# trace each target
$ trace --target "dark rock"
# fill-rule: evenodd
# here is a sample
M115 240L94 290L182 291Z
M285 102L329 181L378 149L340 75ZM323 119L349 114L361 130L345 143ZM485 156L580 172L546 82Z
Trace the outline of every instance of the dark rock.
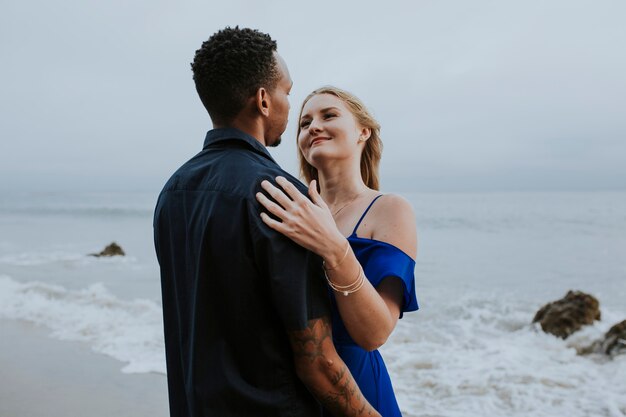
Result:
M611 327L609 331L606 333L601 345L602 350L605 354L613 356L618 354L622 354L626 353L626 320L618 323Z
M594 296L577 291L569 291L563 299L549 303L541 308L536 314L532 323L539 322L543 331L565 339L585 325L593 324L594 320L600 320L599 302Z
M125 256L125 252L123 250L117 243L113 242L112 243L105 247L105 249L98 253L96 253L88 254L91 256L100 257L104 256L108 257L117 256Z
M578 353L582 355L593 354L605 354L611 356L613 356L626 353L626 320L623 321L612 326L604 336L604 338L594 341L591 345L577 349Z

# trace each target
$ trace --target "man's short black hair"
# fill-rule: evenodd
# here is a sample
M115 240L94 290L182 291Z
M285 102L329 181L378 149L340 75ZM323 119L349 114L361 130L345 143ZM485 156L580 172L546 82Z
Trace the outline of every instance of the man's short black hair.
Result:
M191 64L196 88L202 102L209 113L214 123L227 124L242 110L247 100L256 93L259 88L264 87L271 91L276 85L279 77L279 73L274 53L277 47L276 41L272 40L270 36L257 30L237 27L233 28L228 27L217 32L202 44L201 48L196 51L194 60Z

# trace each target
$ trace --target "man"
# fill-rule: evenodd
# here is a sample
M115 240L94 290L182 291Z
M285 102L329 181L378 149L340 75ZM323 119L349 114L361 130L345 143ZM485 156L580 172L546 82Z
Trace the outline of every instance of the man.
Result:
M259 216L260 208L255 198L263 179L274 179L278 174L298 182L278 166L264 147L277 145L286 127L289 108L288 95L292 84L286 64L276 51L276 43L267 35L251 29L227 28L213 35L196 53L192 67L197 91L213 122L214 129L208 132L202 151L178 169L166 184L157 201L154 220L155 246L161 269L165 338L171 416L320 416L322 405L336 416L378 415L363 398L351 375L332 345L327 300L320 259L264 225Z

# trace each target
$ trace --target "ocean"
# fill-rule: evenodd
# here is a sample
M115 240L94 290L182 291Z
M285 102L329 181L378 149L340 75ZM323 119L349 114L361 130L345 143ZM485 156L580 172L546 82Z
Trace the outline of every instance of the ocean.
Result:
M578 356L575 350L602 336L613 324L626 319L626 192L522 192L518 193L400 193L412 203L417 219L419 244L416 271L416 288L421 310L405 315L382 351L405 417L535 416L626 416L626 354L610 359L598 355ZM120 373L165 373L158 267L152 244L152 213L157 191L140 193L6 193L0 196L0 319L32 322L49 330L50 337L89 345L94 351L120 360ZM603 319L564 340L540 332L530 321L543 304L563 297L569 289L587 292L599 299ZM88 257L115 240L128 256L111 258Z

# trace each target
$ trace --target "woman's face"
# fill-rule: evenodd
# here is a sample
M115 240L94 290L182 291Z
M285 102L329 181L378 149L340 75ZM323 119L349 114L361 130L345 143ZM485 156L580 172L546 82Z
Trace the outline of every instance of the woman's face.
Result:
M299 123L300 131L298 138L298 147L307 161L316 168L318 162L328 159L342 159L360 157L364 142L359 141L360 138L368 139L370 130L359 125L354 116L342 100L332 94L319 94L314 96L304 105Z

